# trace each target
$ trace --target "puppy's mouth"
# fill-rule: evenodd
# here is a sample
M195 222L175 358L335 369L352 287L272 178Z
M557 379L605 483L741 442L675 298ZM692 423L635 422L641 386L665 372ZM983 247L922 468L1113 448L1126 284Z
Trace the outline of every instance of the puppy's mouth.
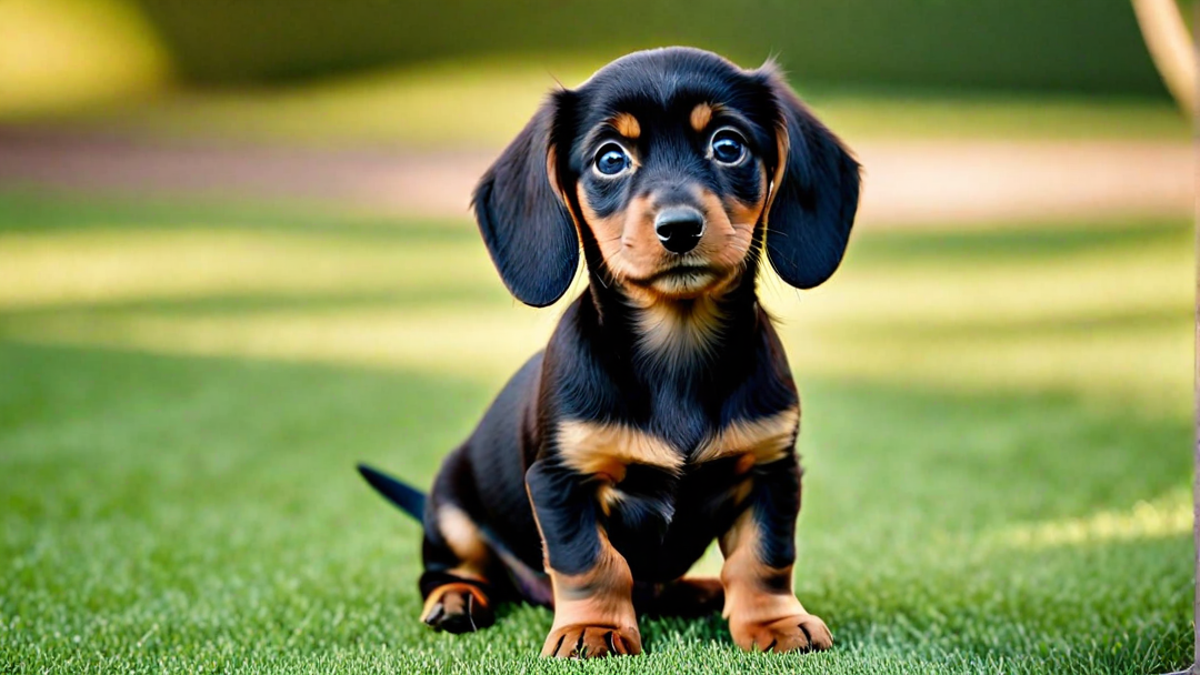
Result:
M635 280L634 283L667 295L678 296L696 295L706 290L715 284L722 277L715 267L704 265L680 264L654 273L646 278Z

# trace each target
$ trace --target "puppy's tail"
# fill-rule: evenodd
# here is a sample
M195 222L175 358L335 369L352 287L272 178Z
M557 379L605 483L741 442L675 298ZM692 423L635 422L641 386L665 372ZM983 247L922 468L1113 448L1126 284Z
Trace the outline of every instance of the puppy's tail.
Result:
M426 499L425 494L393 477L383 473L363 463L359 463L356 468L366 481L386 499L419 522L423 523Z

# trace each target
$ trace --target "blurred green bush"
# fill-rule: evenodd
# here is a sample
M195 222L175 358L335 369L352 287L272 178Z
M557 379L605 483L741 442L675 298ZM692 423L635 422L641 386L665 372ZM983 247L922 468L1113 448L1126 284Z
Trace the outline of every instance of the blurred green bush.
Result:
M1166 96L1145 49L1128 0L673 0L658 2L642 0L535 0L504 2L489 0L443 0L439 2L376 0L337 2L330 0L131 0L140 6L165 41L184 77L201 82L261 82L305 77L361 67L468 56L584 51L608 58L636 48L682 43L717 50L746 65L754 65L773 53L795 78L809 82L906 87L1048 90Z

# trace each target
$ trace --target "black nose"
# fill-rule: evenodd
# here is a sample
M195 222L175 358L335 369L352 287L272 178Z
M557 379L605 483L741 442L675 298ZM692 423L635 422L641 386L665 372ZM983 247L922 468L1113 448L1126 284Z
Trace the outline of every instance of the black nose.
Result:
M680 254L691 250L697 245L704 231L704 220L701 214L694 209L686 207L671 207L660 211L655 220L655 231L664 248L673 253Z

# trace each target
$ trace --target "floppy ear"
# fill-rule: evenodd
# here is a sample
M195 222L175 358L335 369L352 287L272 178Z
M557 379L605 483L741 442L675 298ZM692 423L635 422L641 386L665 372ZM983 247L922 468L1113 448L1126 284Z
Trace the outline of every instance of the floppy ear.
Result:
M773 268L790 286L807 289L817 286L830 277L839 265L843 256L858 205L860 181L858 164L850 155L836 136L817 119L797 97L772 65L768 64L760 72L766 79L778 111L777 130L777 162L765 217L767 254Z
M505 285L516 298L529 305L539 307L550 305L563 295L571 283L579 262L579 243L574 223L561 197L557 184L555 131L557 114L566 93L559 92L547 101L483 176L473 195L473 208L484 241Z

